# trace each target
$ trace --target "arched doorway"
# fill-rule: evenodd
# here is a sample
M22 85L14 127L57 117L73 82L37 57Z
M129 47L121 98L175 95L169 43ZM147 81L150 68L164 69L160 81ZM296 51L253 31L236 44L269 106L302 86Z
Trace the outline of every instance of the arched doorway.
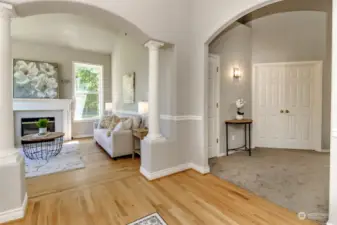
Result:
M2 142L0 154L1 168L1 173L11 174L6 177L8 186L4 186L2 190L0 208L5 211L13 209L19 209L12 215L1 215L0 221L3 222L13 219L18 219L24 216L25 208L27 204L27 192L25 184L24 161L18 152L14 147L13 117L12 78L7 77L12 71L10 19L14 10L12 5L1 3L1 21L0 25L1 29L2 40L1 47L1 72L4 76L2 80L1 97L1 106L4 110L1 121L8 129L2 132ZM16 12L16 16L21 17L26 17L43 14L55 13L72 14L89 18L94 18L107 27L118 28L120 32L126 33L136 41L138 45L143 44L150 38L133 24L114 14L97 7L77 2L59 1L49 1L43 2L39 1L19 4L15 6ZM68 114L65 115L65 120L70 119L70 108L68 108ZM15 190L12 189L15 185Z
M283 5L285 1L278 3L270 4L264 8L267 8L264 15L263 14L263 13L259 15L259 18L268 15L272 14L273 10L273 9L277 9L283 11L281 12L286 12L287 10L295 12L296 11L307 11L311 10L316 11L325 11L320 9L321 5L317 8L313 7L313 4L311 4L304 6L299 3L291 9L293 10L289 10L289 8L282 8L282 3ZM323 139L326 138L324 142L329 144L330 140L329 141L330 129L330 120L323 122L326 126L326 127L322 129L327 131L326 132L322 134L321 133ZM325 84L329 90L330 87L330 76L331 78L330 64L327 64L325 70L328 71L329 76L325 83ZM330 107L328 107L323 114L325 114L324 118L330 118ZM329 106L330 98L330 91L326 90L327 91L325 95L329 98L325 101ZM331 45L327 50L327 56L331 50ZM328 148L330 147L325 147L323 142L322 147L323 149ZM331 30L328 30L327 34L331 34ZM206 47L208 50L208 42L206 42ZM331 14L329 14L329 17L331 21L331 19ZM331 40L331 36L327 35L327 37L330 37L330 42ZM211 37L212 42L214 39L214 37ZM240 49L238 46L237 50L240 51ZM257 11L263 12L263 10L259 10ZM246 17L247 18L243 17L243 19L247 19L250 20ZM325 59L325 55L321 60ZM206 95L210 92L206 91ZM320 145L319 149L320 151L321 147L320 143L319 146ZM245 23L245 21L240 21L240 18L239 21ZM224 121L220 119L221 123ZM227 27L226 29L232 29ZM221 32L227 32L222 30ZM215 53L213 52L209 52L213 54ZM205 118L209 118L206 115ZM220 136L220 139L224 137ZM326 34L323 31L324 35ZM329 146L330 145L325 145L325 146ZM248 67L252 67L250 66L248 65ZM206 129L209 127L208 125ZM328 174L326 177L328 178ZM323 35L322 38L324 39ZM232 101L234 102L233 98ZM207 82L204 83L207 84ZM204 136L207 137L207 135ZM330 60L332 59L327 59ZM208 146L210 145L205 145Z

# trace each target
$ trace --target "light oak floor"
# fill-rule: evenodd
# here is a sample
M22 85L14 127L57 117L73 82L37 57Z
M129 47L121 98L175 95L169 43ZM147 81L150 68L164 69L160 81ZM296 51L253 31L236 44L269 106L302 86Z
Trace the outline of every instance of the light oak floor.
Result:
M204 176L191 170L150 182L139 173L140 159L133 160L129 158L120 159L116 161L111 160L106 154L91 142L81 142L81 148L87 168L78 170L39 177L27 180L29 200L26 215L23 220L10 223L12 225L111 225L124 225L154 212L158 212L169 225L219 225L223 224L232 225L260 224L265 225L281 225L316 224L309 221L300 221L295 214L234 185L209 174Z

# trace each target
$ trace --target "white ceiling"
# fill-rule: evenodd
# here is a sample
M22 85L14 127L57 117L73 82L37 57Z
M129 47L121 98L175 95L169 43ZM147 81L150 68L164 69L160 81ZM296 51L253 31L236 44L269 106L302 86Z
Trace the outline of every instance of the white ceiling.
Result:
M111 53L113 48L118 30L113 30L92 20L79 16L68 14L45 14L43 15L39 15L22 18L15 18L12 22L12 37L16 40L27 41L37 43L50 44L78 49L106 53Z

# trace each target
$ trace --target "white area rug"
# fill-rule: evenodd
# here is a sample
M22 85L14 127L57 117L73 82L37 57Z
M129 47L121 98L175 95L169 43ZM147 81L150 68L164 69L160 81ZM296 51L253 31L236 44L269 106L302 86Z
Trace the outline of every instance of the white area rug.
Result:
M25 158L25 165L26 177L33 177L62 172L86 167L85 166L82 160L81 153L79 147L79 141L75 141L71 142L64 143L60 154L55 157L52 157L49 161L43 160L31 160L26 157L21 150L22 154Z
M150 215L149 215L138 220L129 224L130 225L167 225L167 224L161 217L158 213L154 213Z

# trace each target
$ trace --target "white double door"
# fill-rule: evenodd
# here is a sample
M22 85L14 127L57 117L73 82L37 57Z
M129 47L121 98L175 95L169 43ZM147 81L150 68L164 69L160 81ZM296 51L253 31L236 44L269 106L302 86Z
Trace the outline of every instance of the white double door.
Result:
M297 149L311 149L320 148L321 134L321 114L322 82L322 66L320 62L299 62L297 63L288 63L258 64L254 65L253 98L254 118L255 122L254 135L254 143L256 147L284 148Z

